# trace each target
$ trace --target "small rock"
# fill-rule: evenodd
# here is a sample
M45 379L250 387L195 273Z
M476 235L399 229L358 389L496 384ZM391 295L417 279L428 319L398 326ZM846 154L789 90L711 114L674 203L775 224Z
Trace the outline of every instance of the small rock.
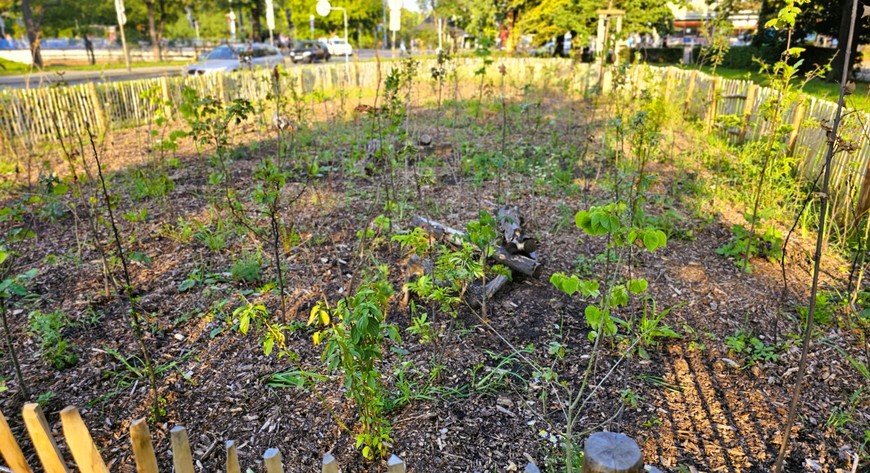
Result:
M733 368L738 369L740 368L740 365L736 362L735 361L728 358L721 358L721 361L729 366Z
M180 333L176 333L174 336L175 339L179 341L183 341L185 338L185 336L184 335Z
M804 461L806 462L806 466L814 471L820 472L822 469L821 465L815 461L808 458Z
M432 139L431 135L425 133L421 135L420 134L419 143L422 146L430 146L432 142Z

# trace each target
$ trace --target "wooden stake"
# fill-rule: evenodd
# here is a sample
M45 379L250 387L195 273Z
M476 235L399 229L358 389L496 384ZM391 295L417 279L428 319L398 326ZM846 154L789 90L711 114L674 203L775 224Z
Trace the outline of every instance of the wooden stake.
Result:
M716 119L718 110L718 97L721 81L720 77L716 76L713 81L708 98L708 103L705 115L705 132L709 133L712 129Z
M339 465L337 461L331 453L326 453L323 458L322 469L322 473L339 473L340 471Z
M688 115L691 102L692 101L695 87L695 84L697 80L698 70L693 70L690 76L687 91L684 107L684 115Z
M64 462L50 428L42 410L38 403L27 403L23 409L23 419L36 451L46 473L70 473Z
M270 448L265 452L263 457L265 462L267 473L283 473L282 458L279 450L275 448Z
M387 473L406 473L406 466L404 461L394 454L388 459L387 466Z
M674 80L675 76L671 67L667 69L665 80L665 86L663 94L663 99L664 103L670 103L670 96L672 91L674 87Z
M98 450L88 429L76 407L70 406L62 410L60 414L64 436L71 453L81 473L110 473Z
M173 464L175 473L194 473L192 456L187 432L185 427L181 426L177 426L170 430Z
M744 141L751 118L754 111L758 90L758 86L755 84L750 84L747 91L746 98L744 103L742 125L739 137L740 141Z
M93 108L96 119L96 126L98 130L107 130L107 118L101 102L95 85L92 81L87 84L88 94Z
M147 425L146 419L142 418L133 422L130 427L130 433L132 446L137 469L137 473L158 473L157 461L153 447L149 429Z
M164 111L167 118L172 118L172 111L170 91L169 84L169 79L167 76L163 76L160 81L161 83L162 95L162 99L165 105Z
M796 144L798 138L805 112L805 105L804 100L801 99L796 103L791 122L791 130L789 134L787 152L787 156L793 156Z
M225 445L226 450L227 454L226 461L226 473L241 473L237 451L237 448L234 440L228 440Z
M11 469L13 473L32 473L32 471L27 463L22 451L15 439L6 419L2 412L0 412L0 452L7 466Z

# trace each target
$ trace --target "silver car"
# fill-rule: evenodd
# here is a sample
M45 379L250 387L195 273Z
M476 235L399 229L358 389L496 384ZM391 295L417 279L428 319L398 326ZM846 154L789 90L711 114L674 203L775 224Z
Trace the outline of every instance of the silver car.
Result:
M275 48L267 44L259 43L254 43L249 45L222 45L214 49L199 61L187 67L187 74L198 75L222 72L234 71L246 68L261 67L273 67L284 62L284 56Z

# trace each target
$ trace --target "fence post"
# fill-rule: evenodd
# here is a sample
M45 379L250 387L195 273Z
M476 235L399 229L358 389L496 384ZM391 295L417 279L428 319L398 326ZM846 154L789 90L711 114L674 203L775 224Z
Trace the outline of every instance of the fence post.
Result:
M187 432L185 427L177 426L170 430L173 464L175 473L194 473L192 456Z
M282 458L280 452L277 448L270 448L265 452L263 456L265 463L267 473L283 473Z
M240 473L240 468L237 451L237 448L234 440L229 440L225 442L226 454L226 473Z
M161 80L162 97L164 104L164 108L165 114L167 118L172 118L172 110L169 84L169 80L167 76L162 76L160 82Z
M795 104L795 108L791 122L791 130L789 134L787 152L787 156L793 156L797 140L805 113L805 106L804 99L802 98Z
M4 415L0 411L0 452L7 466L11 469L13 473L30 473L32 472L25 458L21 449L15 439Z
M705 132L709 133L712 129L715 122L718 110L718 101L719 89L721 85L721 77L715 76L709 93L707 109L705 115Z
M698 70L693 70L690 76L687 91L684 107L684 115L688 115L690 106L693 96L698 73Z
M609 432L597 432L590 435L585 443L583 467L583 473L641 473L644 469L643 465L642 454L636 442L624 434Z
M663 101L666 103L670 103L670 96L674 86L674 75L672 70L673 69L669 67L666 72L665 81L665 86L663 94Z
M226 97L225 86L226 88L225 79L225 74L221 72L217 73L218 97L221 103L223 103L226 101Z
M326 453L323 458L322 469L322 473L339 473L340 471L338 463L334 456L330 453Z
M739 136L740 143L744 141L752 114L753 113L757 96L758 88L756 84L753 83L749 85L747 92L742 115L742 124Z
M102 130L108 130L108 119L99 98L94 82L90 82L87 84L88 94L93 108L97 123L97 129Z
M23 419L36 451L46 473L70 473L64 462L50 428L42 410L38 403L27 403L23 408Z
M110 473L104 461L101 457L94 443L91 435L80 415L78 409L73 406L68 406L60 412L64 437L71 453L81 473Z
M137 473L158 473L157 462L151 439L150 432L145 418L134 421L130 426L130 433L132 446L137 469Z

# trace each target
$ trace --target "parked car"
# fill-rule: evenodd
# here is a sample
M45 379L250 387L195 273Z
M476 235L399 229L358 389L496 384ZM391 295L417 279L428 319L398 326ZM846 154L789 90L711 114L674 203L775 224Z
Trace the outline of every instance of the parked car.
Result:
M353 54L352 46L342 38L334 37L329 39L320 39L320 42L325 45L331 56L348 56Z
M284 56L275 48L267 44L259 43L255 43L248 45L222 45L214 49L197 62L187 67L187 74L196 75L239 70L248 67L273 67L284 62Z
M290 53L291 61L295 63L302 61L312 63L317 60L328 61L331 55L325 45L318 41L312 41L295 41L294 48Z

